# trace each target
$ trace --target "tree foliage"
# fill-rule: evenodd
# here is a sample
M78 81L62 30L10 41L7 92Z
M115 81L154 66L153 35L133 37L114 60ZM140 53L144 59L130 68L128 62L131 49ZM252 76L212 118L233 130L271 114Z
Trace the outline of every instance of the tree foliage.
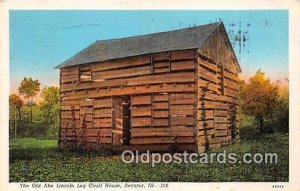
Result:
M31 77L27 78L25 77L22 81L19 87L18 88L19 93L22 95L24 95L25 98L31 98L37 95L37 91L38 93L40 90L40 84L38 80L33 80Z
M37 94L40 90L40 84L38 80L33 80L31 77L27 78L25 77L22 81L19 87L18 88L19 93L25 97L26 99L30 98L31 114L31 122L32 120L32 98L37 95Z
M264 132L265 119L270 117L272 113L276 107L276 103L278 96L277 87L271 84L269 80L265 78L265 74L259 69L254 76L250 78L249 82L245 84L245 82L241 84L240 92L242 109L245 114L253 116L259 121L260 127L261 132Z
M22 99L17 95L15 94L11 94L9 97L9 105L11 109L11 110L18 111L19 121L21 117L21 109L24 104Z
M279 93L276 102L276 106L270 117L271 119L268 125L272 127L277 131L286 133L289 132L289 92L287 88L278 87L279 91Z
M23 101L19 96L15 94L11 94L9 97L9 105L16 108L21 108L23 105L24 104Z
M59 103L59 94L60 90L59 87L51 86L49 87L45 87L42 92L41 95L41 97L45 100L43 101L51 105L54 105Z
M59 126L59 110L60 112L59 103L59 94L60 90L59 87L49 86L51 87L45 87L42 91L41 95L44 100L43 101L41 104L41 109L43 113L44 120L51 125L50 131L52 131L48 133L55 135L57 134L57 130Z

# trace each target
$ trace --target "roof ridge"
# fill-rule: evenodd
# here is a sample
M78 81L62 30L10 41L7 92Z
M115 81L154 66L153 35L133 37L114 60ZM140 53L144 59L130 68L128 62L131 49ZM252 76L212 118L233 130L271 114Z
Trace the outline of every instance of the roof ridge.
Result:
M93 43L77 53L73 56L65 61L61 64L54 68L59 68L83 64L95 62L100 62L108 60L140 55L152 53L184 49L191 49L200 48L207 40L211 35L223 22L216 22L207 24L173 30L134 36L114 39L98 40Z
M145 34L132 36L117 38L107 39L101 40L97 40L94 42L103 42L117 40L128 39L133 38L146 36L151 35L158 35L160 34L174 32L184 30L189 30L193 29L206 27L210 25L215 25L215 28L212 30L216 30L214 29L219 26L222 22L221 20L220 22L216 22L203 25L201 25L190 27L183 28L172 30L158 32Z

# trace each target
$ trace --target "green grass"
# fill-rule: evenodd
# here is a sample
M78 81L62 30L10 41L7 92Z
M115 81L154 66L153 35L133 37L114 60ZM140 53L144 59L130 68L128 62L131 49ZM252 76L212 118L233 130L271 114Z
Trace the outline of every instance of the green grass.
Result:
M157 164L154 168L147 164L126 164L121 161L119 154L103 153L87 153L65 152L57 150L57 142L52 140L30 139L19 139L15 142L11 140L10 149L10 162L9 169L11 182L34 181L96 181L161 181L204 182L235 181L239 182L246 181L288 181L288 134L281 134L277 133L260 135L258 131L249 127L241 128L241 142L215 150L222 153L224 148L228 152L234 152L240 155L247 152L258 152L262 153L269 152L276 152L278 155L278 164L245 164L241 163L231 164L219 164L215 163L211 164L177 164L173 163L169 164Z
M10 142L10 149L43 149L56 148L57 146L57 142L59 141L55 140L40 139L34 138L21 138L14 140L13 138Z

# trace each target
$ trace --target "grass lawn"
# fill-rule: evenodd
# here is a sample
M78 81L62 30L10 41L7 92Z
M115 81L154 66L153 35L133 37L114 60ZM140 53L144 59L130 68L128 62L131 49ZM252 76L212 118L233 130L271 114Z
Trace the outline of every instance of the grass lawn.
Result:
M63 152L57 149L57 141L32 138L26 138L10 141L10 163L9 167L10 175L10 182L17 182L28 181L30 182L39 181L43 182L48 181L56 181L61 182L66 181L70 182L85 181L109 181L113 182L120 181L159 181L167 182L171 181L194 182L227 182L235 181L239 182L246 181L288 181L288 176L289 172L288 167L288 134L281 134L277 133L260 135L257 131L249 127L245 127L241 129L241 142L214 151L223 152L224 148L227 152L234 152L240 155L247 152L254 153L258 152L263 153L272 153L274 152L278 154L278 164L245 164L241 163L231 164L216 164L218 163L206 164L197 163L195 164L178 164L174 163L166 164L161 163L152 168L150 164L126 164L121 161L120 154L108 154Z
M45 149L45 150L49 149L53 148L52 149L57 147L57 140L40 139L32 138L19 138L15 140L13 138L10 142L10 149L14 150L18 150L20 149L24 150L37 149Z

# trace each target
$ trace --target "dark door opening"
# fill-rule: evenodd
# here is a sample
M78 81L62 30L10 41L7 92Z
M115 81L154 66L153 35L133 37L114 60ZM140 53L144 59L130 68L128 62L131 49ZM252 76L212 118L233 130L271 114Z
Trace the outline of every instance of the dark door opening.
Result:
M129 95L128 97L124 97L122 105L123 107L123 143L124 145L128 145L130 144L131 136L131 125L130 121L131 115L131 108L130 110L131 102Z
M130 105L131 105L129 96L124 96L120 97L115 97L113 100L113 105L114 103L113 110L113 123L112 138L112 142L114 146L129 145L130 143L131 135L130 131L131 129L130 118L131 114Z

